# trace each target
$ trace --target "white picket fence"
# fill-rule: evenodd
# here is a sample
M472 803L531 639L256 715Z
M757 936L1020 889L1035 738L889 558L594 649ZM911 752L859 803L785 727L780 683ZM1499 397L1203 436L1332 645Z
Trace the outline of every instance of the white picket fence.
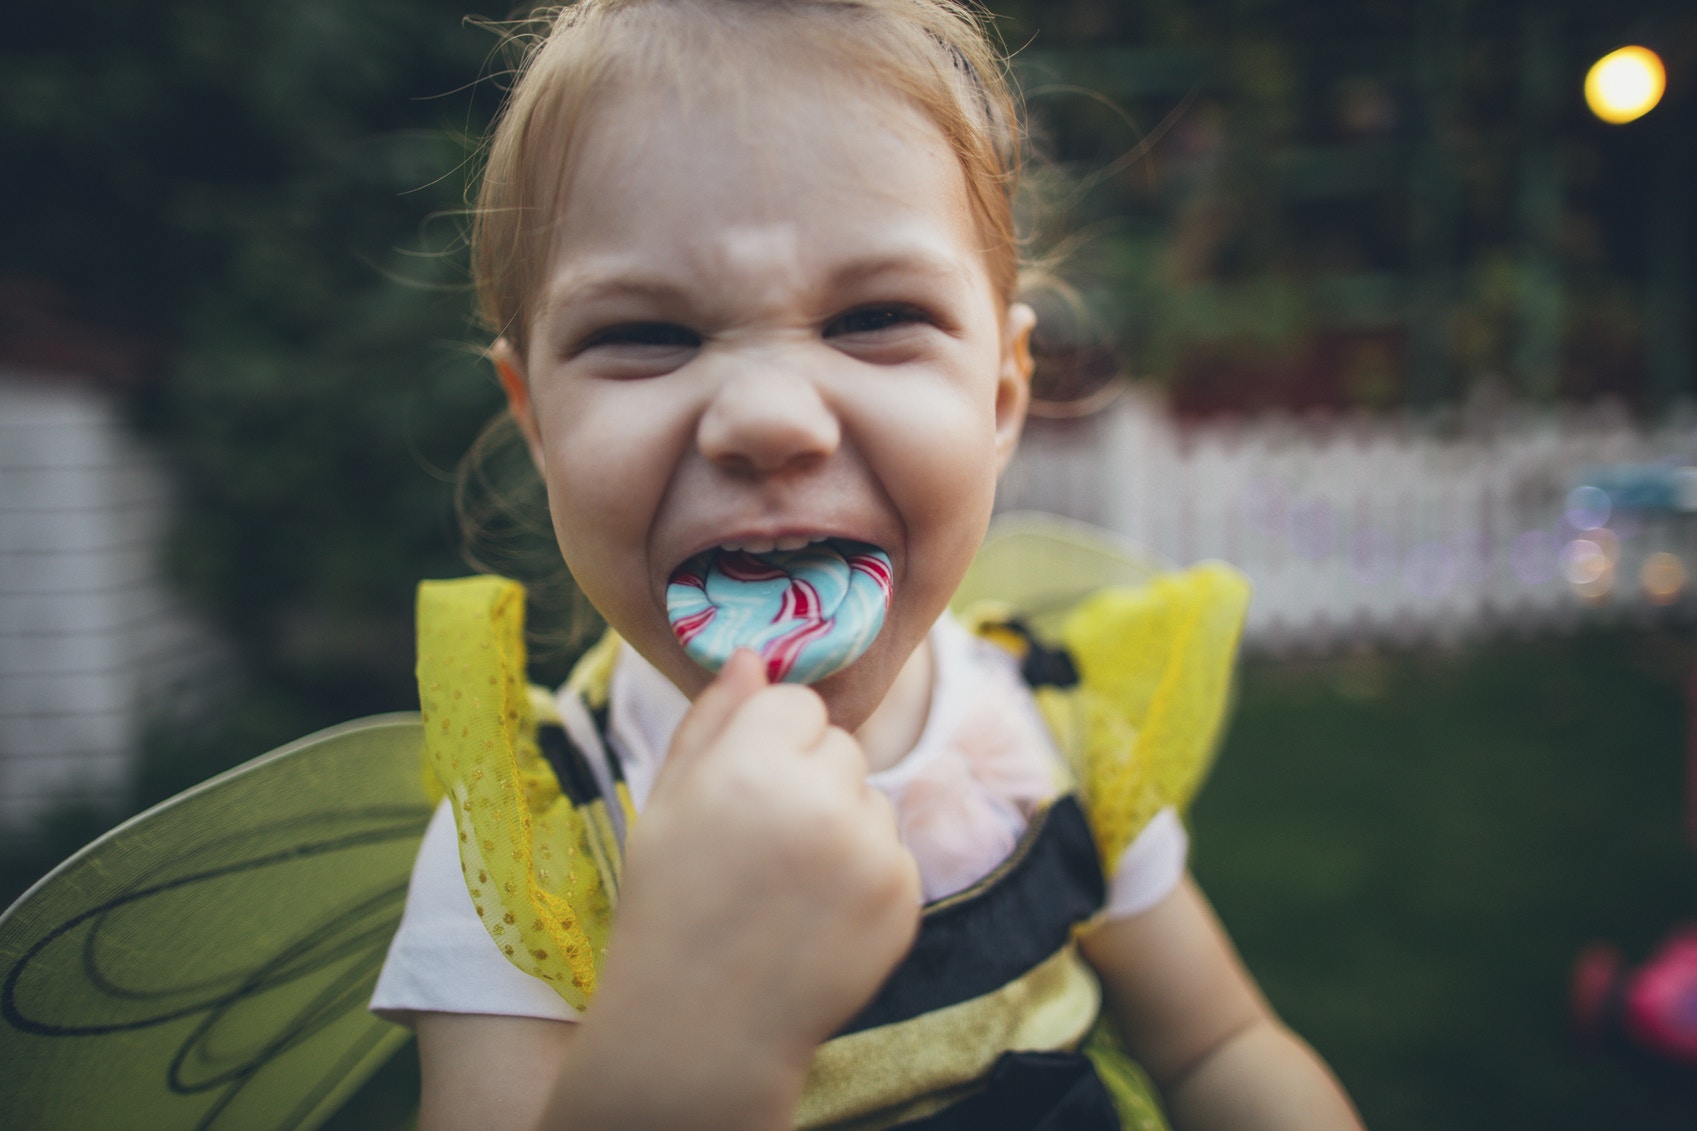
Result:
M132 439L112 399L94 386L58 375L0 371L0 841L24 834L56 805L71 802L115 806L125 803L143 726L167 721L218 664L221 650L168 589L157 560L172 501L167 477L158 457Z
M1217 558L1241 568L1256 585L1246 635L1252 648L1324 652L1365 640L1454 640L1505 629L1552 630L1595 620L1685 617L1697 609L1692 584L1679 584L1683 573L1697 574L1697 517L1671 510L1613 513L1602 530L1593 530L1597 515L1571 514L1570 494L1592 468L1625 464L1689 465L1697 460L1697 421L1687 409L1648 427L1612 405L1542 411L1477 405L1449 416L1267 417L1181 426L1152 397L1133 392L1083 421L1033 421L997 498L999 510L1045 510L1105 526L1175 564Z

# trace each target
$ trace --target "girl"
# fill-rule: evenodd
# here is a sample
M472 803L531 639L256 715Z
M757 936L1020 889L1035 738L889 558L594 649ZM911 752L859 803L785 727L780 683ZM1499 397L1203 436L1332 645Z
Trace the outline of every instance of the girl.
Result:
M543 477L564 561L611 630L533 733L515 723L519 788L491 792L474 729L529 710L482 661L515 636L509 597L491 589L492 632L432 627L436 596L423 601L420 674L428 734L449 745L431 756L449 795L422 847L406 915L372 1004L416 1026L423 1071L422 1128L776 1128L802 1126L1094 1127L1137 1118L1135 1091L1104 1056L1075 1055L1103 1001L1179 1127L1356 1127L1348 1102L1315 1056L1272 1017L1183 866L1184 828L1167 807L1104 849L1108 887L1054 746L1006 654L971 637L943 615L987 528L997 477L1019 438L1032 366L1010 205L1018 147L1014 103L975 17L952 0L584 0L558 14L530 53L491 142L474 235L477 279L509 408ZM690 601L774 575L805 558L852 587L873 576L882 600L810 686L767 682L796 658L746 634L701 647ZM551 789L596 817L552 848ZM591 879L550 876L594 856Z

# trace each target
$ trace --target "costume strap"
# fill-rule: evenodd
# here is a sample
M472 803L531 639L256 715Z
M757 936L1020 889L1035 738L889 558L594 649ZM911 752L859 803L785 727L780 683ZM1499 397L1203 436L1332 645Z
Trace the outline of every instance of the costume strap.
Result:
M567 719L567 729L581 733L594 743L602 765L607 768L613 796L604 803L622 845L624 833L635 820L635 810L618 753L607 739L610 725L610 693L613 668L623 640L609 628L599 641L578 660L568 678L562 701L567 711L578 717Z
M1074 768L1104 869L1109 872L1149 820L1164 807L1187 808L1210 767L1226 711L1234 662L1249 593L1248 581L1227 565L1209 562L1189 569L1156 575L1142 584L1104 588L1079 601L1061 623L1058 642L1041 644L1007 605L984 604L967 611L966 620L979 634L1014 651L1054 736Z
M618 847L594 813L600 792L585 784L581 753L566 740L550 698L525 683L524 587L503 578L483 576L421 583L418 595L419 660L417 670L425 731L427 776L452 803L463 872L478 916L498 946L518 968L550 984L574 1009L583 1010L591 997L610 925ZM538 741L539 732L551 748L546 753Z

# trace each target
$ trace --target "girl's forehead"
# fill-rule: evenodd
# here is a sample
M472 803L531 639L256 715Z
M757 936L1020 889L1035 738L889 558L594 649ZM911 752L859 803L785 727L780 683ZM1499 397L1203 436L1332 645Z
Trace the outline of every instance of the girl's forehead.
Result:
M815 76L810 82L789 67L777 67L722 91L690 84L610 85L584 116L561 176L555 214L566 229L560 236L604 232L614 213L628 216L638 202L682 204L685 210L671 216L654 216L649 223L726 224L803 212L818 220L820 208L877 205L901 214L904 204L962 223L971 223L964 173L940 129L901 96L850 76Z
M826 83L798 89L786 98L747 104L696 102L680 106L659 91L637 91L609 100L583 137L564 187L535 306L536 328L548 335L607 311L670 310L721 325L753 325L773 316L828 312L847 295L892 290L944 299L960 310L996 313L995 288L967 197L964 173L934 125L896 99L857 107Z
M640 140L653 120L691 119L718 128L726 146L801 119L782 112L802 102L812 108L818 91L829 90L833 112L812 117L791 141L805 150L831 144L833 127L880 116L894 127L922 125L926 143L949 147L934 119L916 100L922 74L935 71L937 60L893 57L887 49L870 49L859 40L854 13L858 6L720 3L634 4L603 29L591 66L573 71L555 93L562 113L549 114L557 127L533 156L557 167L543 175L569 170L582 137L610 118L617 120L621 144Z

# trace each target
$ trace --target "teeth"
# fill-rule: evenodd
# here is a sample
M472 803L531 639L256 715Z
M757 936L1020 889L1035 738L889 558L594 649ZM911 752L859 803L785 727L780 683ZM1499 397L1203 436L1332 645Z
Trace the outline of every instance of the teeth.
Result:
M751 538L727 541L720 544L719 548L724 551L759 554L777 551L793 551L829 541L830 535L809 536L803 535L795 535L772 539Z

